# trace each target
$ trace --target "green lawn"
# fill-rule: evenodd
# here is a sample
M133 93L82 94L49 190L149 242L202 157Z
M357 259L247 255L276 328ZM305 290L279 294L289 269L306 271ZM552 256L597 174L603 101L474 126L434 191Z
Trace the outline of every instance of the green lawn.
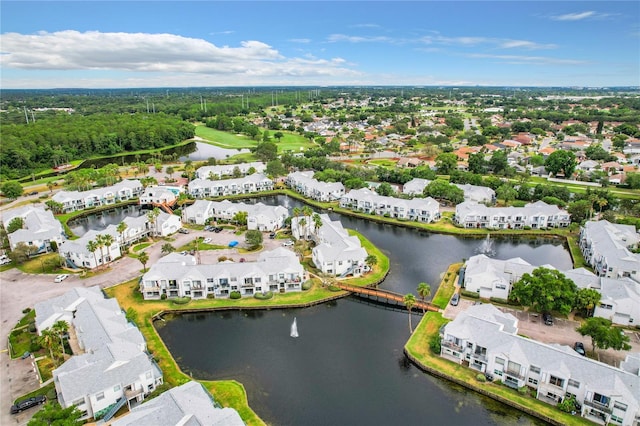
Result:
M201 125L196 127L196 135L210 142L214 145L224 148L231 149L249 149L257 146L258 141L253 140L247 136L213 129ZM275 131L269 131L273 141L278 147L279 154L286 151L299 152L307 148L314 146L314 144L301 135L284 131L281 131L285 136L279 141L272 137ZM247 155L245 154L238 154L232 158L237 159L239 155Z

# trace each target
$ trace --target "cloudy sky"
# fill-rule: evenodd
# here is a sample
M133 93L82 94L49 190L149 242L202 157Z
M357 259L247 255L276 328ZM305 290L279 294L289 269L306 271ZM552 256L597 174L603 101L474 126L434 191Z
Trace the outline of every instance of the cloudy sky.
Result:
M232 2L196 1L66 1L1 1L0 6L0 83L3 88L45 88L68 87L90 88L302 85L487 85L512 86L640 86L640 1L406 1L236 1Z

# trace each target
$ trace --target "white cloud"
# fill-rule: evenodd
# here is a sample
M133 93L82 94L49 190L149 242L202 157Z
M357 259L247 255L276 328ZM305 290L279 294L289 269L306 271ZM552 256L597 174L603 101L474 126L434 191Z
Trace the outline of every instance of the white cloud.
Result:
M353 36L341 34L330 34L327 39L328 42L343 42L358 43L381 42L385 42L387 43L394 42L394 39L389 37L383 36Z
M598 14L593 11L583 11L585 12L567 13L569 14L558 15L552 16L551 19L561 21L576 21L586 19L607 16L603 14Z
M308 44L313 40L306 38L296 38L292 39L287 40L294 43Z
M519 48L531 50L544 49L553 49L558 46L554 44L542 44L530 41L522 40L505 40L499 43L499 47L507 49L515 48Z
M0 37L3 53L0 57L1 67L7 69L38 70L112 70L126 72L155 72L184 74L189 73L215 75L217 79L224 75L238 80L244 76L284 76L288 75L305 76L352 76L360 73L346 67L344 59L318 59L286 58L271 46L256 40L243 41L237 47L217 46L205 40L170 34L80 32L70 30L51 33L45 32L34 34L4 33Z
M585 65L589 62L580 60L558 58L538 56L512 55L498 55L474 53L473 54L464 55L471 58L490 59L496 59L515 64L544 65Z

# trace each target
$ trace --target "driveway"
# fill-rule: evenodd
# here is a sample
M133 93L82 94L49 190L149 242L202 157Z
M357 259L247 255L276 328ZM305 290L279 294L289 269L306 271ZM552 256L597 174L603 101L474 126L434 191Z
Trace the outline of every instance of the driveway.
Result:
M73 287L89 287L97 285L103 289L142 276L142 264L136 259L126 256L110 264L108 268L92 277L82 278L77 274L72 274L61 283L54 283L55 275L39 274L26 274L15 268L0 273L0 356L2 363L0 371L0 425L19 424L26 424L38 408L34 408L18 415L9 415L9 407L16 398L37 388L39 383L30 363L32 359L22 360L10 360L7 349L8 345L8 335L15 325L23 316L22 310L27 307L33 308L35 304L63 294ZM211 244L225 245L234 240L239 241L239 246L243 246L244 235L237 236L234 231L226 230L218 233L191 230L189 234L174 234L170 243L176 248L183 246L200 236L211 238ZM242 258L251 261L256 259L260 253L239 254L237 249L200 251L200 259L202 263L217 263L220 255L238 261ZM166 241L162 239L144 249L149 255L148 267L153 264L162 256L161 247ZM264 250L271 250L282 245L285 240L269 239L268 233L264 233Z

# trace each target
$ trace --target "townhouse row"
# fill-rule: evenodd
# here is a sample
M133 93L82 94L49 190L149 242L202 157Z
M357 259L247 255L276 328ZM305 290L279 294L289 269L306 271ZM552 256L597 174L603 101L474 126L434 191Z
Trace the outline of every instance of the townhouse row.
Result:
M139 180L124 180L114 185L101 188L97 188L86 191L68 191L62 190L53 195L52 200L62 205L62 211L65 213L87 209L88 208L109 205L139 197L144 192L144 188Z
M330 202L338 200L345 194L345 188L343 184L339 182L322 182L313 178L315 171L302 171L290 173L285 180L286 185L295 191L307 198L322 202Z
M188 183L188 193L195 198L216 197L233 195L248 194L273 190L274 186L274 182L261 173L257 173L248 176L234 179L218 180L200 179L196 179Z
M185 223L203 225L210 219L229 222L233 221L238 213L243 212L247 214L247 229L252 230L259 230L263 232L272 232L283 227L289 214L287 208L280 206L268 206L261 203L252 204L242 203L234 203L228 200L218 201L196 200L191 206L185 207L182 211L182 221Z
M431 197L423 198L403 199L379 195L375 192L368 189L352 190L340 198L340 207L363 213L371 214L399 219L428 223L436 221L440 218L439 203Z
M457 205L455 210L454 223L458 226L465 228L510 229L522 229L529 228L534 229L563 228L570 226L570 214L557 206L547 204L542 201L527 204L523 207L490 207L476 202L466 201Z
M189 297L193 299L220 298L229 298L232 292L239 292L242 297L249 297L257 293L276 292L284 293L302 290L302 285L307 279L306 273L297 256L291 250L281 247L274 250L261 253L257 261L237 263L230 261L225 261L214 264L197 264L194 256L172 253L160 259L142 276L139 289L145 299L159 299L167 297Z
M490 304L471 306L458 314L454 320L444 326L440 332L442 357L490 376L495 380L515 389L529 388L537 399L555 405L567 398L575 398L577 414L599 424L615 424L625 426L637 425L640 418L640 403L639 399L640 379L638 372L640 365L640 354L629 354L619 369L580 355L568 346L541 343L518 335L518 321L513 315L502 312Z

